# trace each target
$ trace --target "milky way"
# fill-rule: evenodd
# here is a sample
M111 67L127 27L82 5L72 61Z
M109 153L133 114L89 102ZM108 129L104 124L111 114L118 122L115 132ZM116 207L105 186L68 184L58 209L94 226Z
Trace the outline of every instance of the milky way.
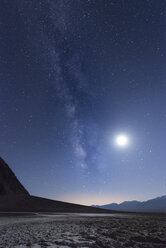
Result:
M95 204L132 199L146 199L156 196L165 194L165 184L166 176L165 157L166 135L165 131L166 115L165 106L166 102L165 67L166 62L165 57L166 19L165 15L166 5L165 1L145 0L137 1L109 0L38 0L7 1L3 0L0 4L1 9L0 24L0 126L1 129L0 140L1 156L6 160L30 192L37 195L83 203ZM119 133L125 133L131 137L131 144L123 150L117 149L114 143L114 137Z

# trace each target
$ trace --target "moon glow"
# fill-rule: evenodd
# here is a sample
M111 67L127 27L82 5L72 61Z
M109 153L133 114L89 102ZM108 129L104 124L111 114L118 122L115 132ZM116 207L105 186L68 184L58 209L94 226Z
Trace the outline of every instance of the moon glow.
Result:
M122 134L118 135L117 135L115 139L115 142L117 146L124 147L128 145L129 141L128 137L126 135Z

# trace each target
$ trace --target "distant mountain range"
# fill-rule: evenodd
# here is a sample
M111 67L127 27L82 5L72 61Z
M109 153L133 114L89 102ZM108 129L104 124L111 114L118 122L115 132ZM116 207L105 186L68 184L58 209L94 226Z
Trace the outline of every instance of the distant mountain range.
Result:
M63 212L100 213L110 213L116 211L120 211L143 212L166 212L166 196L159 197L154 199L142 202L136 201L126 201L120 204L113 203L101 206L93 206L91 207L75 204L52 200L47 199L30 195L29 193L20 182L7 164L1 157L0 159L0 211L39 211L46 212L44 211L53 212Z
M93 207L96 207L109 210L123 211L140 212L166 212L166 195L164 196L158 197L154 199L149 200L141 202L139 201L125 201L119 204L114 203L98 206L100 205L93 205Z

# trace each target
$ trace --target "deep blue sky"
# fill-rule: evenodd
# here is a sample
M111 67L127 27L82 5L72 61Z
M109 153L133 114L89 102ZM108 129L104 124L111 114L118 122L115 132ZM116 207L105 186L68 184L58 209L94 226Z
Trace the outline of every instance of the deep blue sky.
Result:
M166 24L166 1L162 0L39 0L0 0L0 7L0 144L0 154L9 164L15 173L31 194L73 202L88 204L100 204L134 199L143 200L166 194ZM114 138L118 133L125 133L129 138L129 145L123 149L115 145Z

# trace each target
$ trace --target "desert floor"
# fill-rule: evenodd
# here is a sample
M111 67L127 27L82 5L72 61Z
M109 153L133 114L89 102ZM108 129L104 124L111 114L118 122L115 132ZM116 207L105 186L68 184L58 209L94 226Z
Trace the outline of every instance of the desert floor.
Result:
M138 247L145 248L162 248L166 248L166 216L146 215L124 214L40 214L9 214L11 215L0 213L0 248L5 248L9 247L16 248L25 248L29 247L38 248L42 247L67 248L71 247L75 248L79 247L84 248L92 247L93 248L119 248L123 247L138 248Z

